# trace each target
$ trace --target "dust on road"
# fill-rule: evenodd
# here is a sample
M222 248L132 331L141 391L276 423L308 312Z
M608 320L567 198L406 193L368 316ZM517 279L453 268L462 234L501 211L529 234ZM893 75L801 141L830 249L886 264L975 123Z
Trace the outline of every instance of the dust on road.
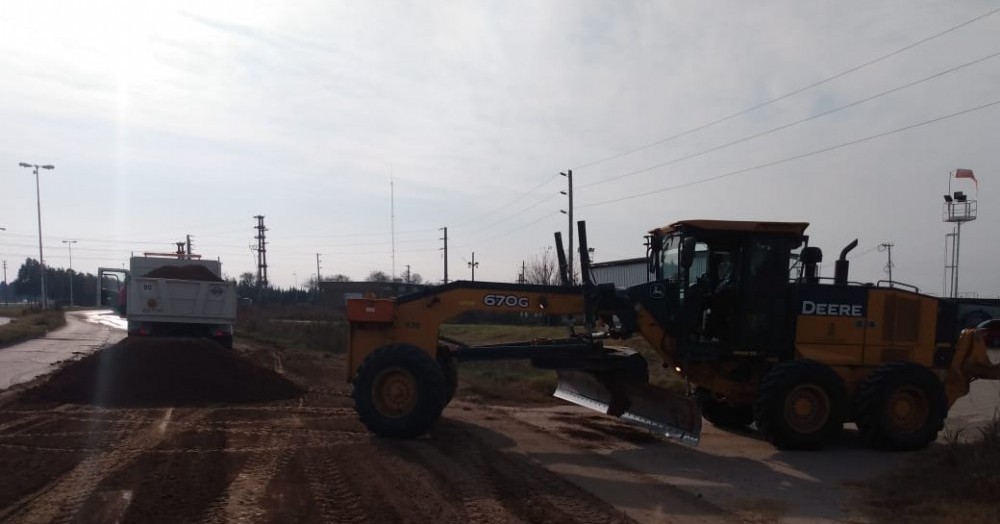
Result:
M411 441L377 439L369 435L357 420L343 379L343 358L315 353L283 353L241 347L241 356L229 359L170 350L166 347L142 348L120 345L72 364L47 382L40 380L0 403L0 506L0 521L20 523L77 522L358 522L623 523L632 521L619 510L518 454L481 438L482 429L457 420L443 420L430 437ZM213 397L202 378L214 375L242 381L243 397ZM117 392L112 403L75 384L105 387ZM97 383L98 371L117 363L119 371ZM199 361L188 377L175 359ZM179 396L169 385L187 384L187 393ZM128 400L127 387L138 387L143 394ZM302 391L291 395L282 385L287 380ZM174 381L161 379L168 369ZM146 366L135 355L150 359Z

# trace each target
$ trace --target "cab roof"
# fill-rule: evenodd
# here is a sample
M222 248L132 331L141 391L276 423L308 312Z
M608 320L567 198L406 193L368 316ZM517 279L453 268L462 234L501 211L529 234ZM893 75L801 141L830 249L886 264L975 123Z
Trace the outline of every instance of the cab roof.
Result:
M652 236L663 236L675 232L690 229L723 233L727 232L740 233L758 233L797 236L802 236L809 224L804 222L771 222L712 220L697 219L680 221L649 231Z

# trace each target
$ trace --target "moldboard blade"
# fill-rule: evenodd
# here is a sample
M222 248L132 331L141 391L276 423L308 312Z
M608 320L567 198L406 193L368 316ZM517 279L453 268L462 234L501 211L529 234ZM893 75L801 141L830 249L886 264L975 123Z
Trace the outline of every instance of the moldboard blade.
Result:
M700 438L702 418L699 406L693 398L673 393L665 389L647 384L638 384L610 380L606 377L583 371L558 370L559 383L553 396L593 410L618 417L627 422L691 445L696 445Z

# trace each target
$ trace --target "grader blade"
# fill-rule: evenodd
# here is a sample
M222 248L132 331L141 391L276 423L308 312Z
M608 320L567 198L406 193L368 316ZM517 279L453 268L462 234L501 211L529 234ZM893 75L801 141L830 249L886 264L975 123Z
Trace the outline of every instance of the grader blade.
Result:
M690 445L699 443L702 419L700 409L695 400L646 383L638 383L620 375L599 371L558 370L559 383L553 396L605 414L618 417L625 421Z

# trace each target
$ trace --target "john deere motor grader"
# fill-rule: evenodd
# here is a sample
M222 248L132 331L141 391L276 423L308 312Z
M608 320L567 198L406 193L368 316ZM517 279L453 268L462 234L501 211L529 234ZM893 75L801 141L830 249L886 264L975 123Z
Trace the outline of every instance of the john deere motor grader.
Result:
M585 227L579 222L582 286L568 285L561 239L556 235L563 286L538 286L460 281L391 300L357 299L347 301L350 326L348 377L360 418L372 432L383 436L412 437L428 432L453 394L457 383L457 361L528 358L534 366L559 372L556 396L691 443L697 443L702 415L716 426L743 427L754 423L762 435L781 449L819 449L839 433L845 422L856 422L861 434L876 448L908 450L922 448L935 439L951 404L968 392L971 379L1000 379L1000 365L992 364L981 333L960 324L970 303L932 297L897 282L849 283L847 255L857 241L843 249L831 280L817 276L823 252L807 244L806 223L688 220L654 230L646 238L650 281L623 291L590 282ZM438 337L440 324L464 312L484 310L584 317L586 330L563 339L474 347ZM649 384L646 361L634 351L604 344L607 338L625 338L639 332L670 367L690 382L690 395L676 395ZM979 315L1000 316L1000 301L977 300L974 305ZM612 328L600 335L593 329L598 318Z

